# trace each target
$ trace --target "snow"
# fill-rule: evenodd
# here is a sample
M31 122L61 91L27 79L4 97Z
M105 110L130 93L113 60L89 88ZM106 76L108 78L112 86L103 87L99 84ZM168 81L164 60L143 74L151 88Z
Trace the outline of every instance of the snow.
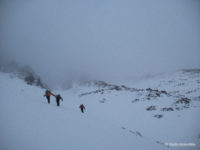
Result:
M200 76L196 74L185 73L179 72L181 71L157 76L134 83L132 87L143 89L150 88L168 91L172 96L163 95L147 101L145 97L149 92L145 90L140 92L120 91L107 91L102 94L99 93L82 96L79 95L86 92L94 91L100 87L74 85L72 89L66 91L60 89L53 91L56 94L60 93L64 100L60 107L56 107L55 98L51 96L51 104L48 104L46 98L43 97L45 90L35 86L27 85L25 82L10 74L0 73L0 150L7 150L60 150L113 150L131 150L136 149L141 150L152 149L156 150L175 149L187 149L196 150L200 148L200 128L199 124L200 122L199 115L200 111L199 86ZM176 110L167 112L161 111L161 108L168 107L176 108L173 104L178 96L183 95L191 99L190 107L182 110ZM167 147L164 142L181 143L195 143L197 146L190 146L186 147L178 146ZM83 103L86 107L86 111L84 114L80 112L79 105ZM150 111L145 110L150 106L156 106L156 110ZM159 119L153 116L161 113L163 117ZM139 101L133 103L133 99L139 99Z

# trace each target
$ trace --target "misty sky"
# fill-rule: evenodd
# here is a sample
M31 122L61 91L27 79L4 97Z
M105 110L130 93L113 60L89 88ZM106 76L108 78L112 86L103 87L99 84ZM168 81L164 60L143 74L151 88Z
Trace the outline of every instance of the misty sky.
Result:
M82 77L88 77L93 79L110 80L121 80L135 76L143 76L141 75L170 71L185 68L200 68L200 0L0 0L0 44L1 60L8 61L14 60L22 65L27 64L33 67L40 76L47 81L55 82L59 82L65 79L74 79Z

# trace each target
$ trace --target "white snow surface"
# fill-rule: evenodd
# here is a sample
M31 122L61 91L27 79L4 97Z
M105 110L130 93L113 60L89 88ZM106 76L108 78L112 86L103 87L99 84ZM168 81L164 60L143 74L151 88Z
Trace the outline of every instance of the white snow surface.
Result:
M51 92L57 94L61 94L64 100L60 107L56 107L55 98L51 96L51 103L48 104L46 98L43 97L45 90L35 86L28 85L22 80L11 74L4 73L0 73L0 150L135 150L163 150L167 149L178 150L200 150L200 144L200 73L178 71L172 73L156 76L133 83L128 83L126 86L144 90L131 92L126 90L110 90L106 87L102 88L94 85L87 86L75 84L70 90L56 90ZM147 88L149 88L160 91L163 90L167 91L168 95L162 94L157 97L151 97L149 101L147 98L148 93ZM191 100L189 105L185 108L180 104L175 105L176 100L185 97ZM195 146L167 146L166 143L195 143ZM85 113L80 113L79 104L84 104L86 109ZM81 94L94 91L104 88L103 92L92 93L81 96ZM155 106L156 110L149 111L145 110L150 106ZM162 111L161 108L173 108L173 111ZM164 115L160 118L154 117L154 115ZM175 110L178 106L180 109Z

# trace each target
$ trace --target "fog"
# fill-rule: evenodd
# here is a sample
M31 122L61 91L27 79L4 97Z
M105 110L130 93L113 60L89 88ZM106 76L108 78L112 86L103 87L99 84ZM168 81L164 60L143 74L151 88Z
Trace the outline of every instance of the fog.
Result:
M40 75L43 80L52 84L60 83L66 80L75 80L81 78L112 81L120 81L155 73L166 72L186 68L200 68L200 0L101 0L24 0L0 0L0 58L2 62L8 62L13 60L22 65L29 65Z

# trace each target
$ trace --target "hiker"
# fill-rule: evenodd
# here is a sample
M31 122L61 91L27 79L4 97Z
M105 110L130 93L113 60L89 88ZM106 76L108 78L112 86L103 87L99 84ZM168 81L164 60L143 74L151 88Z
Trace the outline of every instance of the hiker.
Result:
M63 100L63 98L59 95L61 94L59 94L55 96L56 98L57 107L58 106L60 106L60 100L64 101Z
M50 105L50 97L51 95L55 96L50 90L46 90L44 96L46 96L48 102Z
M82 104L78 107L80 108L82 113L84 113L85 106Z

